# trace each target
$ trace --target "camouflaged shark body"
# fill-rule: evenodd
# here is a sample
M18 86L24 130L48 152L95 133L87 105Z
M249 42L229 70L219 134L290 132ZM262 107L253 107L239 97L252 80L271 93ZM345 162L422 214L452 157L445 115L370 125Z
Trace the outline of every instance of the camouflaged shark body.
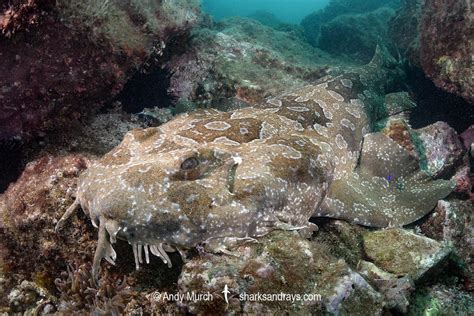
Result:
M379 118L374 107L399 72L380 50L369 65L323 78L314 84L268 100L259 106L227 112L208 110L182 115L159 127L128 132L122 143L92 166L80 177L76 200L59 222L58 227L80 205L99 229L99 241L94 260L93 272L96 277L102 257L113 263L116 256L112 246L118 236L132 243L137 269L143 261L148 262L150 252L170 264L166 251L187 249L203 243L211 246L211 250L226 250L225 245L258 237L276 229L311 230L310 216L323 216L344 219L354 223L375 227L398 226L408 224L420 218L432 209L438 200L451 192L453 183L441 180L435 181L419 170L418 162L402 147L381 133L370 133L374 121Z

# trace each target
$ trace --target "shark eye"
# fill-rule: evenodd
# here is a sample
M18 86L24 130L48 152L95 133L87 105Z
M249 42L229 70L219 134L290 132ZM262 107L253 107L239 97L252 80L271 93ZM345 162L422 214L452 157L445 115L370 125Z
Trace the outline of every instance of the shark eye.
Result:
M191 158L188 158L182 162L181 167L182 170L190 170L196 168L199 164L199 163L198 159L194 157L189 157Z

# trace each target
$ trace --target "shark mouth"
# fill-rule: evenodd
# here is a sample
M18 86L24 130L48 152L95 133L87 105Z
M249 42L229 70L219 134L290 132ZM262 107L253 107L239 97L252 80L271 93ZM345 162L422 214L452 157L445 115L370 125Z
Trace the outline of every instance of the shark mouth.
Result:
M117 235L120 229L119 225L114 221L100 219L98 242L94 257L93 263L92 274L95 281L97 281L100 267L100 263L102 259L106 260L114 266L117 255L111 244L116 243ZM184 251L182 249L173 247L165 243L159 242L155 244L151 244L139 242L128 242L131 244L134 256L136 270L140 270L140 264L146 263L149 264L150 260L150 253L158 257L170 268L173 266L167 252L173 252L178 250L184 262L186 258Z
M150 252L157 257L161 258L164 264L167 264L170 269L172 264L170 259L166 252L163 248L164 244L160 243L156 245L143 244L139 243L131 243L134 255L136 270L139 270L141 264L143 264L143 251L145 255L145 261L148 265L150 261L150 258L149 254Z

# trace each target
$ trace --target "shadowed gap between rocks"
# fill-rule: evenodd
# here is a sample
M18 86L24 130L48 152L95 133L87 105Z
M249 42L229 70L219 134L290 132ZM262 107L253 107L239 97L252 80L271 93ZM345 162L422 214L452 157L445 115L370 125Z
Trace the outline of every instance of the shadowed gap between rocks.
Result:
M16 141L9 141L7 142L0 142L0 194L4 192L8 187L9 184L17 179L21 173L24 166L23 167L22 156L23 158L22 149L20 143Z
M438 121L443 121L447 123L456 130L459 135L461 133L474 123L474 107L461 98L449 93L442 91L435 86L432 81L427 78L421 70L417 69L409 69L407 72L407 82L417 106L412 112L410 116L410 123L414 129L425 127Z
M177 97L169 92L170 82L174 70L168 68L166 64L172 57L181 55L188 51L190 47L191 36L189 32L182 32L176 31L176 34L169 40L168 45L161 55L152 55L149 61L144 63L140 69L127 81L122 90L117 97L116 100L122 103L122 109L128 113L138 113L142 111L146 108L151 108L155 107L164 108L173 106L177 102Z
M127 82L116 100L121 101L123 110L128 113L138 113L147 108L159 107L160 108L169 107L176 101L174 97L168 93L168 88L170 84L170 78L172 74L165 69L156 67L155 69L145 72L147 73L138 72Z
M439 121L443 121L456 130L459 135L473 124L474 120L474 107L462 98L450 93L444 91L436 87L432 81L426 77L422 70L418 68L409 68L407 71L407 84L413 98L417 105L410 114L410 123L412 127L416 129L424 127ZM469 161L472 175L474 172L474 157L470 156Z

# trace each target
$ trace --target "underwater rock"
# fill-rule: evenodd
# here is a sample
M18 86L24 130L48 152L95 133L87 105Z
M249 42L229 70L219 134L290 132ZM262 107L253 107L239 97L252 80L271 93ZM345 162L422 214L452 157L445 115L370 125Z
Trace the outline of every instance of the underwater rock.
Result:
M33 315L46 314L56 311L53 305L58 300L45 289L32 282L27 281L23 281L20 285L16 287L9 293L8 298L10 305L9 313L19 313L23 312L27 315L29 314Z
M401 3L401 8L397 10L396 14L389 23L389 35L399 52L412 66L421 67L420 62L420 45L419 26L422 12L423 0L403 0Z
M0 257L0 314L2 313L4 308L9 304L7 297L9 290L7 287L9 286L7 278L4 273L3 269L3 265L1 259L1 254ZM0 195L0 204L1 202L2 197ZM10 284L10 288L14 285ZM1 204L0 206L0 210L2 208ZM2 251L0 247L0 252Z
M419 129L412 129L407 122L407 114L410 108L409 103L403 104L398 97L386 98L386 110L390 113L398 113L386 121L382 120L385 125L382 132L403 147L409 151L412 156L419 160L423 170L436 179L451 179L457 183L454 191L460 198L469 198L472 187L468 157L460 139L456 131L444 122L438 122ZM388 102L397 104L397 106L388 106Z
M317 47L320 39L320 32L322 25L331 21L335 18L341 15L355 13L362 13L372 11L382 7L398 8L400 4L400 0L331 0L324 9L314 12L305 17L300 23L304 31L305 37L310 44Z
M281 21L272 13L265 11L260 10L248 16L250 18L257 21L266 26L271 27L278 31L282 31L288 33L292 36L295 36L304 40L305 40L304 32L302 27L298 25L294 24L286 23Z
M419 160L419 155L415 149L415 145L413 141L413 132L410 126L405 119L396 117L388 120L385 126L382 130L382 132L396 142L401 146L410 152L413 157L417 157Z
M15 138L28 139L50 129L68 125L72 121L85 116L96 109L116 95L122 88L126 81L144 61L160 63L165 59L162 55L166 52L169 42L179 40L198 19L199 13L197 2L189 0L155 2L139 1L132 3L117 1L98 2L85 0L77 1L49 1L23 0L3 2L0 6L0 79L0 140Z
M431 285L418 289L413 293L408 312L408 315L412 316L423 315L471 315L474 310L474 299L471 293L465 292L453 286L439 285Z
M402 313L406 313L411 293L414 289L414 285L412 279L408 276L400 277L382 270L372 263L367 261L361 260L358 265L357 269L360 274L368 279L373 286L384 296L385 307L389 309L396 309Z
M395 10L385 7L366 13L341 15L326 23L321 26L321 32L318 43L318 47L332 54L358 60L363 63L369 62L373 55L376 45L382 43L388 47L388 22L395 14Z
M180 292L214 293L213 302L185 302L181 305L184 310L193 313L202 312L263 313L319 313L328 312L334 314L342 313L347 314L362 310L369 314L380 314L382 309L381 296L358 274L350 269L344 261L332 257L323 244L307 241L294 232L276 231L260 239L257 243L240 246L235 251L236 256L218 256L209 254L206 258L198 257L185 264L178 285ZM301 296L301 300L280 300L276 302L266 299L255 300L259 294L292 294ZM229 292L227 305L222 293L226 285ZM308 295L306 301L302 300L304 293Z
M462 132L460 136L465 147L470 153L471 157L474 157L474 125L471 125L469 128Z
M83 152L99 156L108 152L120 143L123 139L125 134L132 129L145 128L160 125L160 122L167 120L171 117L170 109L147 109L137 114L132 114L126 113L120 108L121 104L119 102L112 108L97 114L87 120L73 124L67 130L63 130L62 133L51 133L47 135L42 139L41 152L48 152L58 156L70 152Z
M279 29L278 28L283 22L278 19L273 13L266 11L262 10L258 10L252 14L247 17L257 21L266 26L271 27L275 29Z
M60 271L66 269L66 262L90 262L96 242L96 236L89 221L80 215L78 220L71 222L62 235L54 233L54 224L72 201L72 193L79 173L86 168L90 159L82 155L77 154L59 157L44 156L28 164L19 179L9 187L3 196L3 208L0 204L0 215L3 220L0 229L0 260L4 273L11 278L19 277L21 279L32 280L37 284L49 290L55 289L54 280ZM31 264L33 259L36 264Z
M426 171L430 173L435 178L450 178L457 183L454 192L461 198L472 198L472 182L470 172L469 158L459 136L454 129L444 122L437 122L420 129L411 132L414 143L417 144L418 153L425 162Z
M411 65L422 69L426 76L432 80L438 88L463 97L467 102L474 103L474 82L471 73L472 56L474 51L472 24L471 9L468 1L456 0L435 0L431 1L413 0L406 0L402 2L402 7L390 23L390 35L402 55L408 60Z
M474 216L472 210L472 202L452 199L448 201L440 200L436 208L420 226L420 231L426 236L441 242L445 242L452 243L460 256L465 262L472 274L474 271Z
M409 275L415 282L442 265L453 249L429 238L421 236L400 228L390 229L370 232L363 235L364 243L364 249L367 256L375 265L387 272L400 276Z
M462 144L456 131L445 122L437 122L426 127L416 130L419 138L422 142L424 147L423 154L426 159L427 166L427 170L434 178L444 178L452 176L463 163L466 152Z
M385 125L382 132L403 147L409 151L412 156L419 160L423 170L433 177L438 179L442 178L447 179L451 178L457 185L454 191L461 196L469 196L472 187L469 175L469 165L468 158L459 137L454 129L444 122L438 122L419 129L412 129L408 123L406 117L406 112L409 108L408 105L402 105L397 112L396 107L386 108L388 112L400 113L385 121L381 120ZM389 102L395 102L391 96ZM400 105L399 100L396 104Z
M223 110L235 109L243 106L254 105L270 95L276 95L284 90L316 80L326 74L327 65L335 63L326 53L309 45L298 36L294 36L291 32L279 31L250 19L240 18L230 18L203 29L195 30L190 44L191 48L182 54L175 54L167 65L168 69L173 69L168 93L181 102L191 101L201 107L211 107Z
M327 223L322 224L318 224L319 230L312 238L313 242L324 244L331 254L336 257L344 259L351 267L356 267L358 263L364 256L363 249L363 243L362 234L367 230L362 226L352 225L344 221L336 220L332 220Z
M436 86L448 92L461 96L470 103L474 103L474 78L472 75L472 57L474 53L474 31L472 27L472 2L461 0L433 0L431 1L425 1L422 14L420 28L420 57L421 65L426 75L434 82Z

